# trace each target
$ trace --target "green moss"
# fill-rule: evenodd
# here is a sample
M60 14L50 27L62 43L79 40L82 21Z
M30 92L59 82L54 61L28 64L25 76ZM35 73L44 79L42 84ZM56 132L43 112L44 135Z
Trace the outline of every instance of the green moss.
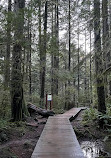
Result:
M111 152L111 139L108 139L105 143L104 147L106 151L108 151L109 152L110 151ZM111 154L111 153L110 154Z
M0 152L0 158L19 158L9 149L11 148L3 148L5 149L1 149Z
M8 124L7 120L1 119L0 120L0 129L5 128L9 127L8 126Z

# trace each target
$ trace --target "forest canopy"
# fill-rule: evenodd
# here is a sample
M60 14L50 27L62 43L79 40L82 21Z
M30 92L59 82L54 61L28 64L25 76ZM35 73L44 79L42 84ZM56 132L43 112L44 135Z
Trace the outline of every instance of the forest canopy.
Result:
M107 107L110 107L111 103L111 75L110 71L111 66L110 61L111 48L110 44L111 32L111 4L110 0L106 1L107 0L66 0L68 1L60 0L6 0L8 1L1 0L0 5L0 84L1 88L0 105L0 118L11 118L15 121L22 120L24 115L28 115L27 104L29 102L35 103L38 107L45 108L46 100L46 94L52 94L53 98L53 111L59 112L72 107L88 106L97 108L99 112L106 113Z

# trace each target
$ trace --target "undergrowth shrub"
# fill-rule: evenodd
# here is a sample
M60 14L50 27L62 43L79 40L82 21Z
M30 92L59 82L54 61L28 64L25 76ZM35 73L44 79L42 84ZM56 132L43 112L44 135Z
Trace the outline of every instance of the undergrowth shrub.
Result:
M63 96L59 96L55 95L54 94L53 99L52 103L53 101L52 109L53 109L55 113L63 113L64 112L65 98Z
M1 94L0 97L0 118L9 118L11 113L11 105L10 101L11 103L10 98L10 93L7 89L6 91L1 91L0 94Z
M83 119L85 121L90 121L91 122L97 119L98 117L98 113L97 109L93 108L90 108L86 110L84 114Z
M108 110L106 113L106 114L99 113L98 117L98 121L103 121L103 128L107 129L111 128L111 115L108 114Z
M7 120L5 120L1 118L0 119L0 129L5 128L7 128L8 124Z
M107 107L106 114L104 114L100 112L97 112L99 111L95 108L91 108L86 110L83 117L83 123L86 124L90 123L91 124L92 123L93 125L94 122L99 124L102 120L103 124L103 128L106 129L110 129L111 127L111 107Z
M32 95L32 103L38 106L39 107L40 107L40 103L39 105L40 101L40 96L38 94L34 93Z

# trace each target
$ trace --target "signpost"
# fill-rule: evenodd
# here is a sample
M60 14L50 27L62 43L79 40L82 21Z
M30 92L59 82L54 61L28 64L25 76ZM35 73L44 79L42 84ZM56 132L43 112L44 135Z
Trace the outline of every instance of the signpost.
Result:
M46 111L48 107L48 102L50 102L50 111L52 108L52 94L46 94Z
M50 94L47 95L47 100L50 101L52 101L52 95Z

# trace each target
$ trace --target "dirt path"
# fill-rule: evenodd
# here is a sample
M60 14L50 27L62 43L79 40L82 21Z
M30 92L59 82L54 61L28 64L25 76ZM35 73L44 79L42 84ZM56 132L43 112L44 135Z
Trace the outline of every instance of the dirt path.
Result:
M36 142L36 140L35 139L31 139L27 140L28 139L24 139L20 140L10 141L0 146L0 150L7 147L12 146L10 147L16 146L20 146L22 144L27 143L31 144L31 142Z
M44 127L45 123L47 120L48 119L44 118L40 117L42 118L38 118L38 122L36 122L36 126L33 126L28 125L20 127L13 127L8 130L7 128L6 131L4 131L8 138L8 140L4 142L1 142L0 147L0 158L30 158L36 144L41 134ZM32 124L33 125L35 122L32 121L28 124Z
M8 138L6 142L0 142L0 158L30 158L37 142L41 134L47 120L46 118L43 118L39 116L37 119L38 120L37 122L33 121L29 122L31 125L36 124L36 126L26 126L16 127L12 127L9 129L5 129L5 134L6 134ZM74 119L71 123L74 128L76 134L79 140L82 141L85 139L89 139L90 140L95 139L99 139L101 138L103 140L105 136L105 134L103 131L99 130L97 130L96 126L92 124L88 124L84 126L83 122L82 122L84 111L83 111L79 113L78 117ZM32 120L34 120L33 118ZM110 152L110 149L109 150Z

